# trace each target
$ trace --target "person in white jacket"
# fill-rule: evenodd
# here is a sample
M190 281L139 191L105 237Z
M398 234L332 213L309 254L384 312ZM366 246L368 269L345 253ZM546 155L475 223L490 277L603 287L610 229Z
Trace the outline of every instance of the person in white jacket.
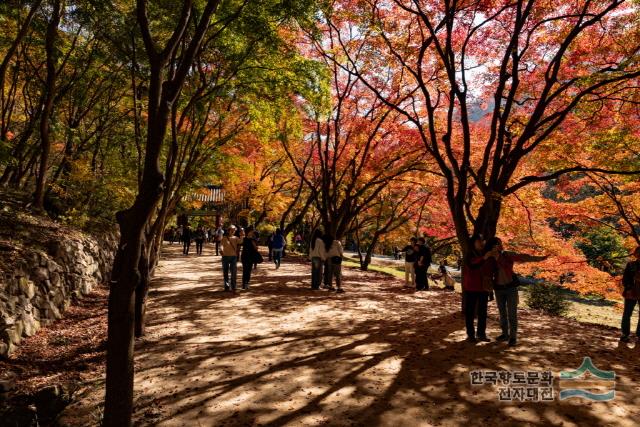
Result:
M343 248L341 243L339 240L335 240L331 235L326 235L324 240L325 248L327 252L326 256L328 261L329 271L324 273L328 280L326 281L329 290L336 290L336 292L340 293L344 292L341 285L341 266L343 254ZM337 289L333 288L331 282L334 277Z
M327 256L323 239L323 233L318 229L316 229L313 234L310 243L309 258L312 264L311 275L311 289L315 290L319 289L322 281L323 266Z

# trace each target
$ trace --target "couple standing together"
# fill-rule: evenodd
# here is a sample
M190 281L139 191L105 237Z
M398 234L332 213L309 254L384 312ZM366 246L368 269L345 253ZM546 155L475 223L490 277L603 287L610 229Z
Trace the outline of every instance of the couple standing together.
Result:
M320 288L323 277L324 277L324 288L331 291L336 290L337 293L344 293L341 284L341 268L343 253L343 248L341 242L335 239L330 235L325 235L319 230L315 230L310 243L309 258L312 264L311 285L311 289L316 290ZM335 279L336 289L332 285L332 281Z
M412 237L409 245L402 249L405 254L405 286L410 286L415 285L416 291L429 290L428 277L427 273L432 261L432 256L430 248L426 244L425 238L421 237L420 238Z
M532 262L545 260L548 256L536 256L505 251L501 240L496 237L485 241L482 235L474 235L471 239L471 251L463 267L463 301L468 342L490 341L486 334L487 308L490 295L494 292L500 318L501 335L496 338L497 341L508 341L509 346L515 346L517 342L517 307L519 298L518 293L519 282L513 271L513 267L516 262ZM477 329L473 327L477 312Z
M252 227L248 227L245 234L241 232L241 236L236 236L236 226L232 225L228 228L226 235L220 239L221 249L224 284L224 291L236 291L237 262L240 258L242 265L242 289L249 289L249 284L251 277L251 273L254 265L262 262L262 257L259 253L255 234Z

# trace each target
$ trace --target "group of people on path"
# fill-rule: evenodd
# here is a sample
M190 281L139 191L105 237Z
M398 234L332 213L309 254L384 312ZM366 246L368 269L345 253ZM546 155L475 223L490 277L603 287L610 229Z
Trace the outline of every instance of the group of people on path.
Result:
M221 247L224 287L225 291L236 292L237 262L239 258L242 264L242 289L249 290L252 269L256 268L257 264L262 263L263 259L258 250L258 236L252 227L247 227L246 232L232 224L220 241ZM318 290L322 284L323 288L340 293L344 292L341 279L342 275L341 267L343 255L343 247L340 241L327 234L323 234L319 229L313 233L310 244L309 257L312 265L311 278L311 289ZM277 229L269 239L269 254L275 265L276 270L280 268L282 255L286 245L286 240L281 229Z
M486 241L481 234L471 236L471 252L462 265L463 308L468 342L491 341L486 333L488 304L494 295L499 314L501 333L495 340L507 342L509 346L517 345L518 322L519 280L514 271L514 263L543 261L546 257L505 251L502 240L496 236ZM251 227L247 227L246 231L231 224L225 234L222 228L205 230L201 225L194 231L188 225L170 231L170 240L172 244L177 234L183 243L183 254L188 255L191 241L195 241L197 254L201 255L204 242L215 242L216 255L222 254L224 291L236 291L237 265L239 259L242 265L242 289L248 289L252 271L263 260L258 248L258 233ZM330 235L315 229L310 240L309 257L311 264L311 289L316 290L323 288L340 293L344 292L342 285L342 262L344 254L341 242ZM405 254L405 286L415 286L416 291L429 290L427 271L432 261L432 254L424 238L411 237L409 244L402 249ZM630 321L636 305L640 306L640 245L633 252L634 259L627 264L623 276L624 309L621 327L622 333L620 341L630 342ZM282 255L287 241L279 228L268 240L269 258L273 260L276 269L280 268ZM448 274L445 263L441 263L439 270L445 283L445 288L453 289L453 280ZM636 336L640 340L640 316L636 329Z
M196 255L202 255L204 244L206 242L215 242L216 246L216 256L219 252L219 243L224 233L221 226L214 230L210 228L206 229L200 224L194 231L188 223L186 226L171 227L168 232L168 239L171 245L175 242L181 242L183 245L183 254L188 256L192 242L196 244Z

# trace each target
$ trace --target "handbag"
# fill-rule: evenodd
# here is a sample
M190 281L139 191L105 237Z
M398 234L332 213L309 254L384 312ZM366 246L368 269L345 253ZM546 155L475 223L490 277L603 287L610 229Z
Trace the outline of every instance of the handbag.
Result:
M488 275L483 275L482 278L482 290L486 292L492 292L494 289L494 284L493 277L492 277Z
M261 252L256 251L255 253L253 262L256 264L259 264L264 262L263 256L259 253Z
M335 256L331 257L331 263L334 264L341 264L342 262L342 257L338 256Z

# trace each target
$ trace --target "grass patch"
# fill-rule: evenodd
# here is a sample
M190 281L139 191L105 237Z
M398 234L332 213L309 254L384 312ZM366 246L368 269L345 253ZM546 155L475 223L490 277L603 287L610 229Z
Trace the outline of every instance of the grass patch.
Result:
M404 269L400 269L398 268L371 264L368 266L368 270L371 271L379 272L390 275L397 278L404 279ZM348 257L344 257L343 265L347 267L360 269L360 265L359 261Z

